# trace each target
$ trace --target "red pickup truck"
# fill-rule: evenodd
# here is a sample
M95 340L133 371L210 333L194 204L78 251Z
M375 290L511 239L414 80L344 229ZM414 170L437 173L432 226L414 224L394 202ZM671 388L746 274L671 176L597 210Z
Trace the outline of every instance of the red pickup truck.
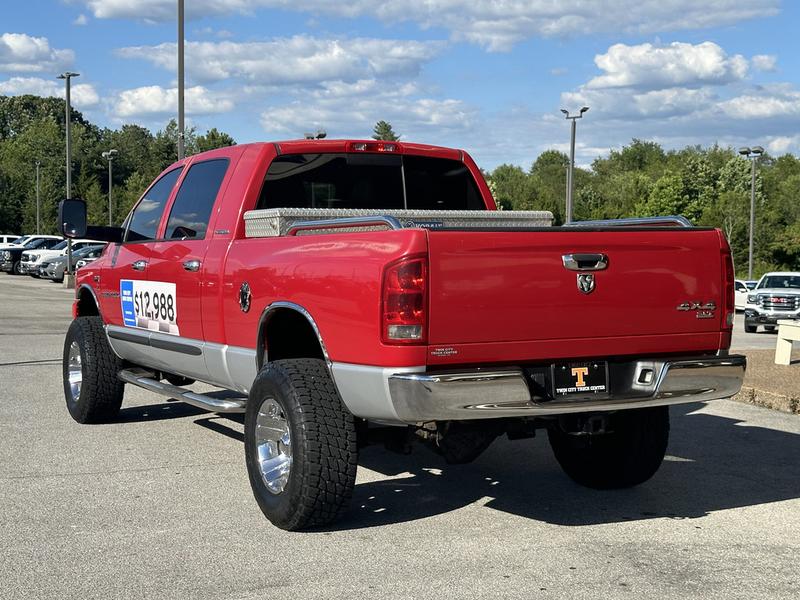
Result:
M720 230L690 227L679 218L581 224L577 227L551 227L550 213L498 211L479 169L464 151L400 142L314 140L240 145L199 154L173 164L147 189L121 228L88 228L90 236L111 241L102 257L79 271L73 320L64 342L63 373L67 409L81 423L115 419L128 383L214 411L245 413L245 456L253 492L263 513L278 527L291 530L325 525L343 515L354 487L359 447L381 432L403 448L419 438L452 463L472 461L500 435L523 439L544 428L560 465L577 483L598 488L632 486L648 480L660 466L668 443L668 405L730 397L740 390L746 358L728 354L734 310L730 248ZM87 235L85 203L66 199L59 210L64 236ZM234 393L218 394L187 388L197 380Z

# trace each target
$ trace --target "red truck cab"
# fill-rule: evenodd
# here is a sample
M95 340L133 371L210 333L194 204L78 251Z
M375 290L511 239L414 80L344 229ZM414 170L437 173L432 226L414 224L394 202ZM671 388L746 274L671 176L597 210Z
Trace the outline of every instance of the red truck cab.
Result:
M81 422L114 418L129 383L218 412L245 412L246 459L254 494L263 512L278 526L291 530L327 523L343 514L354 483L358 444L375 427L421 439L451 462L471 461L501 433L520 438L545 428L557 458L571 478L596 488L639 484L655 474L667 447L669 404L729 397L741 388L745 358L728 355L734 306L731 252L720 230L678 226L663 220L583 224L578 227L552 227L550 213L498 211L479 169L464 151L409 143L354 140L309 140L240 145L199 154L170 166L144 193L101 258L82 269L76 287L75 320L66 339L64 355L65 396L72 417ZM186 388L194 380L236 392L242 396L223 399ZM70 214L75 202L62 208L66 234L82 233L81 217Z

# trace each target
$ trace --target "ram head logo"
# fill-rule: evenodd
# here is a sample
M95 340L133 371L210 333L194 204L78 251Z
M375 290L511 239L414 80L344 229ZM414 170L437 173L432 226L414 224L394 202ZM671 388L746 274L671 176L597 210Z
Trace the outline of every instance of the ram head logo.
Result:
M577 286L580 291L585 294L589 294L594 291L595 287L595 278L594 274L582 273L577 275Z

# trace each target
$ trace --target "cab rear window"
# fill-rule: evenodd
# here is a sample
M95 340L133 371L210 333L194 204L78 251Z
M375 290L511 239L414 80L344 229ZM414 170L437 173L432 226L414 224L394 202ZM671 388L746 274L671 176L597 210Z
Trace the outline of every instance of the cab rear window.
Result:
M420 156L342 153L283 155L275 158L268 169L256 208L424 209L429 210L485 210L485 205L469 169L460 161Z

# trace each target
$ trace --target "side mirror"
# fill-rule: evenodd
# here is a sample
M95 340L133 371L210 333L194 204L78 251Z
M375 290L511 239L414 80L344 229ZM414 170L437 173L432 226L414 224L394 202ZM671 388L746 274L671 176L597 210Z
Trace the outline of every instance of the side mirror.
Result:
M87 216L86 203L80 199L63 199L59 205L59 224L62 235L67 238L80 238L85 237L87 226Z

